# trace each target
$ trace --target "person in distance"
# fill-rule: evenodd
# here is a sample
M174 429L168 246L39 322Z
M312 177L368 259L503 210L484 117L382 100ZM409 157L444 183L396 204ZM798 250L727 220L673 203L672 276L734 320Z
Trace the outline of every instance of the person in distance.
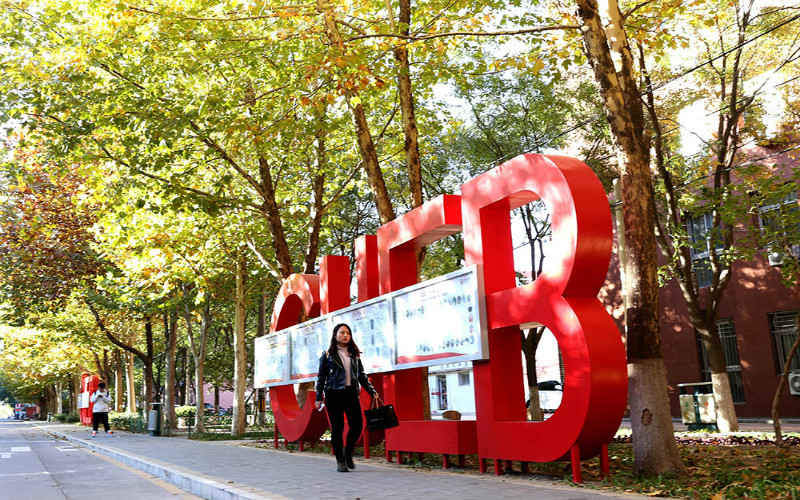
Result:
M104 429L108 436L113 436L113 433L110 429L108 417L110 409L111 400L109 392L106 388L106 384L103 382L98 383L98 389L90 396L90 400L93 404L92 415L92 427L93 425L92 437L96 437L99 425L102 422Z

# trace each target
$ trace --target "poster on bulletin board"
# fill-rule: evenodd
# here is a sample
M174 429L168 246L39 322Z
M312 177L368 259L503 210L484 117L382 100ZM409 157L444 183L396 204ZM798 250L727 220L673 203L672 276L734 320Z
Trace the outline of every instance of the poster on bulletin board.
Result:
M293 382L301 382L312 381L316 379L321 353L328 348L329 343L328 326L328 321L324 318L303 323L290 329L291 353L291 372L290 377Z
M395 350L392 320L391 301L386 298L380 297L356 305L356 306L335 312L332 321L334 326L341 323L347 323L351 328L354 340L362 352L361 357L364 368L367 373L391 371L394 366Z
M429 366L484 358L485 346L483 332L485 328L481 306L481 287L476 273L460 272L451 274L404 289L393 296L397 350L396 365L406 367Z
M289 379L289 367L290 363L289 352L289 331L285 330L269 335L256 338L254 353L255 364L254 383L254 387L264 387L280 383L286 383Z

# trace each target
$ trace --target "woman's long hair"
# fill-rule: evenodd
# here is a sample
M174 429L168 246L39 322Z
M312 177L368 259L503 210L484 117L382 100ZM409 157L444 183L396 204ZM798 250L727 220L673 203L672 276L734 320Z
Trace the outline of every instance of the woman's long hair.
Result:
M333 329L331 340L329 347L327 351L329 355L333 355L334 353L338 352L338 344L336 339L336 335L338 331L341 327L347 327L351 334L350 342L346 345L351 358L357 357L362 353L354 341L353 338L352 330L348 324L342 323L336 325Z

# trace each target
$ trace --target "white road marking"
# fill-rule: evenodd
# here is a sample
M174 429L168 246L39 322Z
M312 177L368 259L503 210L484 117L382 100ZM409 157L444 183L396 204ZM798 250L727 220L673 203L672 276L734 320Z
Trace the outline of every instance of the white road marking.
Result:
M4 474L0 474L0 477L11 477L28 476L47 475L51 475L49 471L45 471L43 472L28 472L20 473Z
M59 451L66 452L71 451L75 451L78 449L77 448L69 446L58 446L56 447Z
M28 446L24 447L11 447L11 450L9 450L13 453L26 452L30 452L30 447L26 447Z
M5 459L11 458L11 453L9 452L2 452L4 453L0 453L0 458Z

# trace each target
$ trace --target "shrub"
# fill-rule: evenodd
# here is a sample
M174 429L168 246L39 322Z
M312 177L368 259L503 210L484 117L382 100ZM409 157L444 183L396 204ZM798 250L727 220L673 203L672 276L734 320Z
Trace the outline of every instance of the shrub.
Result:
M130 432L143 433L147 433L147 418L144 412L139 413L117 412L109 412L109 423L112 428L120 430L126 430Z
M180 417L185 418L190 417L194 417L196 413L196 406L180 406L175 408L176 417Z
M175 408L176 417L178 418L178 426L193 427L195 423L196 407L194 406L181 406Z
M80 417L78 413L72 412L74 413L69 413L53 414L51 417L53 421L63 422L68 423L75 423L80 421Z

